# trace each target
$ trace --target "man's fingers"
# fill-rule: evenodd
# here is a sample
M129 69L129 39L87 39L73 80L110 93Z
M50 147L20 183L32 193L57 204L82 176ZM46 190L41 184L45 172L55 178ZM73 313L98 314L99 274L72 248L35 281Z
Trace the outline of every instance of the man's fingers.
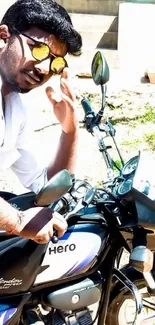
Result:
M35 238L32 238L32 240L39 244L47 244L48 243L50 239L46 237L42 238L37 238L39 239Z
M49 224L52 222L48 222L50 223L44 227L41 232L38 233L35 238L33 238L34 241L40 244L44 244L48 243L53 236L53 227Z
M66 67L63 71L61 75L63 77L61 78L65 78L68 82L70 78L70 73L69 68Z
M53 107L56 103L57 102L55 98L55 94L54 90L50 87L47 87L46 90L47 97L48 97L50 101L53 105Z
M66 231L68 226L66 221L61 215L57 214L55 216L55 212L54 214L54 218L53 216L52 223L55 230L56 228L58 235L58 237L62 237L63 235Z
M75 98L70 86L68 82L65 78L62 78L61 80L61 84L62 92L66 95L73 101L75 100Z

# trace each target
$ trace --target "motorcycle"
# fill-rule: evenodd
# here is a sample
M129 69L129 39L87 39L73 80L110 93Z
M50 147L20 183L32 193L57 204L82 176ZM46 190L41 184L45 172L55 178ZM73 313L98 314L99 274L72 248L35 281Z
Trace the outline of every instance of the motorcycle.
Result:
M98 113L93 110L88 100L84 97L81 102L85 113L84 125L88 132L95 136L107 167L107 180L99 187L94 187L86 181L79 181L75 179L65 170L61 171L52 178L36 196L33 192L9 198L8 202L22 211L35 206L48 206L53 211L59 211L68 222L68 228L63 237L57 238L56 231L48 244L41 245L27 239L7 234L0 230L0 325L6 324L15 325L39 325L53 324L58 325L89 325L93 324L102 325L115 325L136 324L137 320L141 324L152 323L155 312L155 305L153 300L155 289L154 253L155 249L154 236L155 223L154 219L155 201L155 184L153 178L153 161L144 154L140 153L125 163L120 152L115 140L115 130L108 118L103 120L106 94L106 85L109 79L109 67L102 53L97 51L92 62L92 76L95 84L101 86L102 98L102 105ZM113 160L109 154L110 147L105 144L106 136L111 136L113 140L121 162L121 167ZM124 249L129 253L129 263L121 268L120 263Z

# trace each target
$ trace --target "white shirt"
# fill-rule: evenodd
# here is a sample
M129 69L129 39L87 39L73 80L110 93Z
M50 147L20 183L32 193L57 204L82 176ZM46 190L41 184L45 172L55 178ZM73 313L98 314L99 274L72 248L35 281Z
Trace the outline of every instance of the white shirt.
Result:
M5 117L3 111L3 105L1 93L0 94L0 171L10 167L20 180L25 187L36 193L42 188L47 181L47 169L42 169L37 162L34 156L33 151L31 148L32 137L28 123L28 120L26 110L22 102L20 95L13 92L6 96L5 97Z

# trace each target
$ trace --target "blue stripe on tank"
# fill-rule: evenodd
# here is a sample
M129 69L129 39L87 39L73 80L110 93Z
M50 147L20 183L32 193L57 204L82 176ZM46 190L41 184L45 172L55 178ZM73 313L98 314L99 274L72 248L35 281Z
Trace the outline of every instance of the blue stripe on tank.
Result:
M63 236L64 237L59 238L59 240L66 240L71 236L72 232L77 233L81 233L81 232L98 234L99 236L100 232L101 234L103 230L99 224L80 224L73 226L69 227L67 231Z

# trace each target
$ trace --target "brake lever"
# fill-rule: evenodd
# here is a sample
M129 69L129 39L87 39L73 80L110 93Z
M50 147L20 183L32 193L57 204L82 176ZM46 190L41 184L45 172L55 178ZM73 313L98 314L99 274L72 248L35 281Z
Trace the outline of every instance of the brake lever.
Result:
M92 189L89 189L85 195L85 197L79 201L75 208L69 213L67 215L65 219L66 219L66 221L71 217L81 210L89 205L93 199L96 192L96 189L94 188L90 188Z
M82 204L86 207L91 203L95 195L96 191L96 189L94 188L90 188L92 189L89 189L85 195L85 196L82 201Z

